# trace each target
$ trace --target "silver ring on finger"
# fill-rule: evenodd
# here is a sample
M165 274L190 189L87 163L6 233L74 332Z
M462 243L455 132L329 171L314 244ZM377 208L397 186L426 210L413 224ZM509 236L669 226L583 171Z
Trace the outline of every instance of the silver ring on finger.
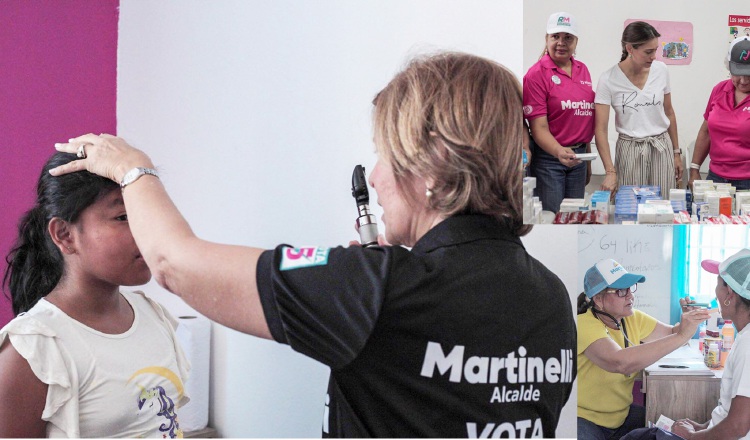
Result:
M77 157L81 159L85 159L87 156L85 149L85 146L88 144L81 144L78 149L76 155Z

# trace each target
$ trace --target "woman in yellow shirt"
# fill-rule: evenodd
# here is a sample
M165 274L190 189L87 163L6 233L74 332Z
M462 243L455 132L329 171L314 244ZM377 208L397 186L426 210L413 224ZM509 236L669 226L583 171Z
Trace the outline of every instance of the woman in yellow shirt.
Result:
M634 429L645 426L645 409L632 403L632 391L635 374L686 343L692 337L701 321L708 319L708 312L704 309L693 309L682 314L681 323L671 326L633 308L635 291L638 283L645 282L645 276L629 273L622 265L611 259L606 259L599 262L587 271L584 278L584 291L578 297L578 335L577 356L578 386L578 439L615 440ZM681 298L680 303L684 306L689 305L689 300Z

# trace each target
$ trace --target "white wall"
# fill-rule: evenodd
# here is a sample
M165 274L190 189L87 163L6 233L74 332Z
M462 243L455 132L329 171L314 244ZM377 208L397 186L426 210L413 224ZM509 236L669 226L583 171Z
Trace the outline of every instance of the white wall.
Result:
M578 261L578 243L579 227L560 225L535 225L530 233L521 238L528 253L538 260L559 277L564 284L570 296L573 316L576 317L576 299L581 290L578 286L578 280L580 272ZM577 403L577 380L573 382L573 387L569 401L563 409L557 431L557 437L576 437Z
M576 57L588 66L595 88L600 75L619 61L621 53L620 40L626 19L636 19L691 22L693 26L693 57L690 65L668 65L672 89L672 102L676 112L679 143L685 149L695 140L703 119L703 114L712 88L720 81L729 78L723 61L728 51L728 15L750 15L750 4L745 0L728 0L719 2L700 0L678 0L656 1L650 0L606 1L554 0L533 0L533 6L524 8L523 42L524 46L523 65L524 73L536 62L543 49L547 18L552 12L565 11L574 15L581 25ZM609 143L613 152L617 135L614 125L614 112L610 111ZM600 160L595 160L593 169L596 174L605 174Z
M456 49L495 59L522 75L521 0L379 0L302 2L286 0L229 1L121 0L118 75L118 134L149 153L162 172L164 184L198 236L212 241L270 248L280 243L330 245L343 244L356 237L353 227L356 211L350 192L352 166L361 162L369 170L375 161L370 124L371 100L412 54L439 49ZM212 367L211 423L223 437L319 437L328 369L278 344L263 341L214 325ZM185 306L153 283L146 290L180 314ZM574 437L575 425L571 424L561 435Z

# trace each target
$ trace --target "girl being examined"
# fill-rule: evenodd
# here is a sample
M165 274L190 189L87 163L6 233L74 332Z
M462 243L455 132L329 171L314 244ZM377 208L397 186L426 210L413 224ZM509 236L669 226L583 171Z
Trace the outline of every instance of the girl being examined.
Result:
M140 292L120 292L120 285L142 285L150 280L151 274L131 234L119 186L108 179L86 172L52 178L50 169L77 159L74 154L56 153L45 165L38 181L36 204L20 221L18 241L7 257L8 266L2 283L10 293L15 318L0 331L0 407L13 410L0 412L0 437L148 437L171 438L182 437L175 409L188 401L183 385L190 368L176 340L173 319L155 302Z

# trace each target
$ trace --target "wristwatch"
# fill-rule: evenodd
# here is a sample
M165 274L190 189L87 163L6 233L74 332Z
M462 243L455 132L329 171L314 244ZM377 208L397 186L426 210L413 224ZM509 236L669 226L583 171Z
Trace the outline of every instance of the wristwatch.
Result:
M121 189L123 189L128 185L134 182L142 176L147 174L159 178L158 172L155 169L142 167L135 167L126 173L123 177L120 183Z

